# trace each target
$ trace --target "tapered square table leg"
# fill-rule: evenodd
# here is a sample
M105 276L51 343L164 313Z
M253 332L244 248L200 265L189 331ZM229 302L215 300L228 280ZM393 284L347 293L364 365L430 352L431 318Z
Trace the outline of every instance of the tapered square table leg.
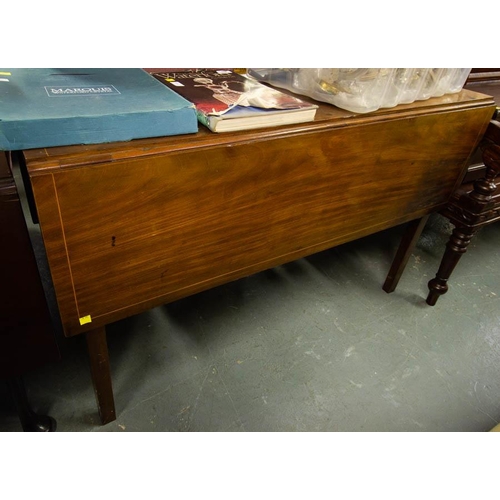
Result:
M409 258L428 220L429 216L428 215L418 219L416 219L408 223L407 227L400 244L385 282L382 289L388 293L390 293L394 291L407 264Z
M86 332L86 337L88 349L92 379L100 417L102 424L105 424L115 420L116 418L112 385L108 350L107 346L105 326Z

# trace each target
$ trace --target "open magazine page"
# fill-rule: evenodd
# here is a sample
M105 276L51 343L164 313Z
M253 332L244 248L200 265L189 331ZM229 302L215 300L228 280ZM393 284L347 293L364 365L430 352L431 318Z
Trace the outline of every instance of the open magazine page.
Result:
M294 97L260 83L250 78L245 77L246 81L244 84L244 91L235 104L239 106L269 109L297 109L310 106L310 104L304 102Z

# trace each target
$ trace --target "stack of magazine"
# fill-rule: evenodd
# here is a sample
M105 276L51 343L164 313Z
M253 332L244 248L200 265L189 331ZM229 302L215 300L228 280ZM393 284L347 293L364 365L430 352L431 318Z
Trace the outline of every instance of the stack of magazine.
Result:
M307 122L314 120L318 106L301 100L293 96L263 84L252 78L229 70L201 70L188 71L156 72L150 73L156 78L181 96L195 105L199 122L215 132L237 131Z

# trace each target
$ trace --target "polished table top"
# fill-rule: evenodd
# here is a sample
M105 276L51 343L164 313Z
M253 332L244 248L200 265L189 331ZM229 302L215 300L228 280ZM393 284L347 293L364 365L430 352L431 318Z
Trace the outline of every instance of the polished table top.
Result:
M251 140L265 140L298 134L308 133L337 128L352 127L398 119L412 118L432 112L444 112L474 107L492 106L493 102L490 96L476 91L465 89L458 93L402 105L392 108L383 109L367 114L358 114L300 96L301 99L313 102L319 106L315 120L307 123L280 127L268 128L239 132L216 134L200 125L198 133L159 138L141 139L128 142L120 142L90 145L81 145L34 149L24 151L24 155L30 166L30 176L37 175L39 171L44 171L51 168L81 165L117 160L133 156L158 154L206 146L223 145Z

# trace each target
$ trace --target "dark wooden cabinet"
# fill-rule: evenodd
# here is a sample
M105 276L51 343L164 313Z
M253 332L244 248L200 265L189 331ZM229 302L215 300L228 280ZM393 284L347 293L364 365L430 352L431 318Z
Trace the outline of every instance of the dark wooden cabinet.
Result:
M51 319L18 193L5 152L0 151L0 270L2 289L0 304L0 378L8 380L14 393L20 414L24 430L29 424L30 412L24 392L21 378L26 372L37 368L50 361L59 360L59 353L52 327Z
M483 93L492 96L497 107L497 115L500 108L500 68L474 68L471 72L465 86L466 89ZM482 157L481 151L478 149L472 157L468 170L463 182L466 184L484 177L486 170Z

